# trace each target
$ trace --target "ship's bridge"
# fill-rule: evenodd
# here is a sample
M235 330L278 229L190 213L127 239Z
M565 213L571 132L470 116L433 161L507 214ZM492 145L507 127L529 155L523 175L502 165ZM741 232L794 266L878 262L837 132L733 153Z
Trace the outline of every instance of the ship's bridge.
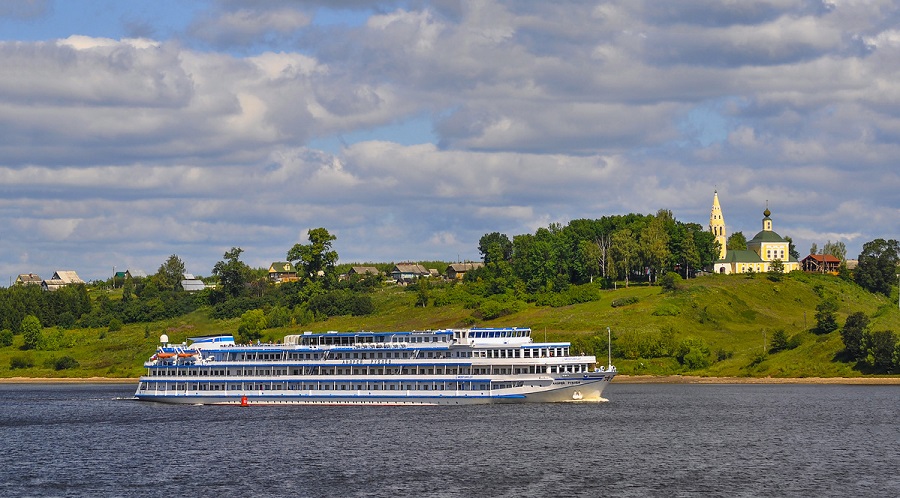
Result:
M531 343L531 328L507 327L509 328L483 328L461 329L454 330L454 338L457 343L476 345L518 345Z

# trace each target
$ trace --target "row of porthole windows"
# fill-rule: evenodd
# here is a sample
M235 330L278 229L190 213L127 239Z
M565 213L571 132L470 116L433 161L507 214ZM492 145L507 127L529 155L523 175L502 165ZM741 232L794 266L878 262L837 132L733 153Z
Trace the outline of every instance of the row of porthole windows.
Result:
M405 390L410 391L479 390L488 390L489 384L485 383L460 383L450 382L412 383L372 382L363 384L342 382L320 382L322 383L299 384L290 384L286 385L275 383L249 384L243 385L239 383L232 384L212 383L178 383L174 384L156 383L146 383L141 386L141 391L185 391L189 389L197 391L221 391L230 390L234 391L253 390L265 391L270 390L280 391L287 390L296 391L300 390L317 391L349 391L353 390L362 391L378 391L382 390L399 391ZM522 382L496 385L495 388L506 387L512 387L516 384L522 386Z

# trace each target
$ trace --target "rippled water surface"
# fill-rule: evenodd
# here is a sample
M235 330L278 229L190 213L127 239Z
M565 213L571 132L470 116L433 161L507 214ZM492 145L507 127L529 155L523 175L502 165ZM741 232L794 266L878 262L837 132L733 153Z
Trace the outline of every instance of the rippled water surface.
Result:
M781 496L900 496L900 424L900 386L720 385L645 385L612 383L603 394L611 401L599 404L537 404L434 407L257 407L173 406L128 400L134 385L0 385L0 496L449 496Z

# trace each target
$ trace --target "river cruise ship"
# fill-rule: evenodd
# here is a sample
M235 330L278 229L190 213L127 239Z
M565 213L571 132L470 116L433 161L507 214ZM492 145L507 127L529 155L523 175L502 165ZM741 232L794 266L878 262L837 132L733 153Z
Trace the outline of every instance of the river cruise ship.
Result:
M569 342L533 342L530 328L473 328L406 332L306 333L286 336L283 343L241 345L231 335L191 338L189 344L171 345L164 334L156 353L145 364L147 374L141 377L135 395L140 400L174 403L254 405L259 404L456 404L585 401L602 401L603 390L617 373L612 365L596 367L596 356L572 354Z

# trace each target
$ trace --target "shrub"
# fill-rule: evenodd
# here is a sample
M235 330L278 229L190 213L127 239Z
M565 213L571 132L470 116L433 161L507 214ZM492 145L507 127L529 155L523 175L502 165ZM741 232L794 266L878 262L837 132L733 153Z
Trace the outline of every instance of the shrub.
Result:
M668 272L659 279L659 282L664 292L674 292L680 289L683 280L681 276L674 272Z
M108 331L111 332L116 332L121 330L123 326L123 324L121 320L117 318L112 318L109 322L108 327Z
M79 362L73 358L69 356L64 356L54 361L54 367L56 371L69 369L76 368L80 366Z
M716 351L715 355L716 357L716 361L723 361L727 359L729 359L733 357L733 352L731 351L725 350L720 348Z
M788 337L784 329L778 329L773 332L772 336L771 341L770 353L776 353L788 349Z
M677 348L676 357L679 363L689 370L694 370L707 367L711 364L709 356L710 352L708 347L702 340L694 338L689 338L682 341Z
M13 332L9 329L3 329L0 333L0 347L7 347L13 344L14 337Z
M524 307L524 303L521 301L513 299L502 301L494 299L488 299L483 302L479 308L479 312L482 318L486 320L490 320L515 313L519 311Z
M15 356L10 359L10 369L21 369L30 368L34 366L33 360L29 357L25 356Z
M615 308L629 305L637 303L640 300L635 296L631 296L627 297L619 298L613 300L610 305Z
M653 316L676 316L680 314L680 308L676 305L669 303L664 303L657 307L652 313Z
M268 327L273 328L280 328L291 324L291 313L288 308L281 306L274 306L266 316Z
M751 361L749 365L750 367L754 367L760 364L768 358L767 352L761 351L756 353L751 357Z

